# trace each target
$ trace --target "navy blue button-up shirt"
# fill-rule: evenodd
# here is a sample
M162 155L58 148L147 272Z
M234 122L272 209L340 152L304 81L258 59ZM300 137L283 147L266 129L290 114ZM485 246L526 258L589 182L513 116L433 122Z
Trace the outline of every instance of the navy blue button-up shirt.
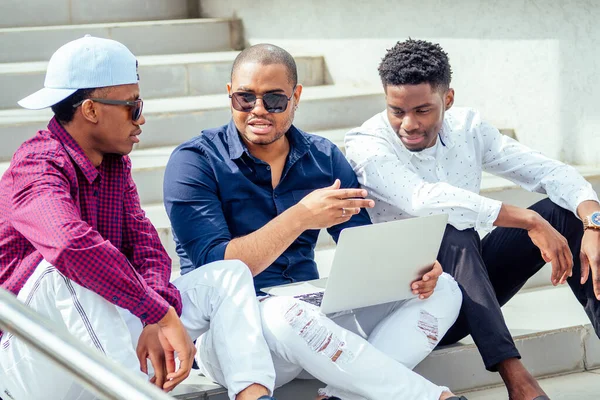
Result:
M339 149L330 141L322 137L308 134L292 126L286 134L290 143L290 149L279 184L273 190L270 168L268 164L252 156L240 138L232 120L228 125L204 131L200 135L176 148L167 165L164 181L164 198L166 209L172 225L183 274L208 263L224 259L225 250L231 239L252 233L297 203L311 191L331 185L336 178L340 179L342 188L359 188L359 183L351 167ZM273 264L253 279L257 289L282 284L319 278L313 257L319 230L307 230L297 238ZM331 227L328 231L336 241L343 228L371 223L365 209L345 223Z

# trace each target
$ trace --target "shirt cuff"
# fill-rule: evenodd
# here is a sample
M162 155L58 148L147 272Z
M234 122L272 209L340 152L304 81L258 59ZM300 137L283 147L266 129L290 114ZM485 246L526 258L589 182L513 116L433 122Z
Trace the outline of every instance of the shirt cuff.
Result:
M229 243L229 241L225 241L227 242L220 243L215 246L208 252L206 264L210 263L211 262L220 261L224 260L224 259L226 248Z
M580 218L577 212L577 209L582 202L591 200L600 203L600 201L595 191L591 188L591 184L589 190L584 190L576 196L571 206L574 209L570 209L576 217L580 219Z
M143 323L150 324L156 323L166 315L170 306L168 302L152 289L149 288L146 294L135 308L131 312L140 319Z
M481 197L482 201L480 206L479 211L475 225L475 230L490 230L493 228L493 224L496 220L498 216L501 209L502 203L501 201L483 197Z

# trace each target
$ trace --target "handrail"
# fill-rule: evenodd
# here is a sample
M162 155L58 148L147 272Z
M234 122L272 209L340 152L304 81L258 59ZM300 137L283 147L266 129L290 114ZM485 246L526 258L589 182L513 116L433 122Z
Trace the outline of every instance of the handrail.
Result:
M42 353L72 374L80 383L100 397L119 400L173 400L173 398L160 390L144 381L114 361L107 358L73 338L66 332L57 329L53 323L19 301L10 293L0 287L0 329L6 334L11 333Z

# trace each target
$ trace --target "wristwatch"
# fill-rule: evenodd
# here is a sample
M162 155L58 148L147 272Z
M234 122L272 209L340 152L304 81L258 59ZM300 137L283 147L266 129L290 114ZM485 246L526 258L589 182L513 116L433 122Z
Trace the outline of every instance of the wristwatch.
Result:
M595 211L597 212L594 212L588 216L586 216L583 220L584 229L596 229L600 230L600 211Z

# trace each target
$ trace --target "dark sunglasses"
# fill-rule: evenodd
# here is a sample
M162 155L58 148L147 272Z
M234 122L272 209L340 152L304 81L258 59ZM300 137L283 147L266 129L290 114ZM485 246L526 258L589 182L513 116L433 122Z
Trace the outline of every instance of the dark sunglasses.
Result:
M287 108L288 103L291 99L296 88L295 85L292 91L292 95L288 97L284 94L280 93L267 93L259 97L253 93L245 92L235 92L228 96L232 99L232 105L235 110L243 112L249 112L253 110L256 104L257 98L262 98L263 105L267 112L272 113L283 113Z
M81 101L73 105L73 108L77 108L87 100L95 101L102 104L115 105L124 105L132 108L131 117L133 121L137 121L141 118L143 107L143 99L138 99L133 101L117 100L104 99L94 98L89 98Z

